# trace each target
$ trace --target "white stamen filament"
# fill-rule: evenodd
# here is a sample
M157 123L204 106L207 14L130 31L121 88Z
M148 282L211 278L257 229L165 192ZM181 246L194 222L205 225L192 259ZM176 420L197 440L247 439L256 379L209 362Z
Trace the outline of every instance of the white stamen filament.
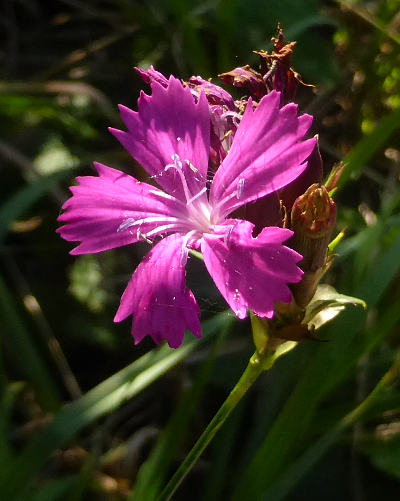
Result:
M191 199L187 200L186 205L190 205L194 201L207 191L206 187L203 188L203 189L199 191L196 195L194 195Z
M227 111L221 114L221 118L224 119L228 117L232 117L233 121L237 126L239 125L242 118L242 114L241 116L239 113L232 111Z
M171 157L173 161L173 164L169 164L165 166L165 172L166 172L171 168L175 169L177 171L179 176L181 180L182 186L186 199L187 200L191 199L191 194L190 194L188 185L184 174L182 170L183 166L182 162L177 154L173 154Z
M188 160L186 160L186 163L189 167L194 173L198 173L198 169Z
M146 238L148 238L154 235L164 233L169 230L180 231L182 230L182 227L176 224L168 224L161 226L157 227L150 231L145 234Z
M138 240L142 239L143 240L149 244L150 244L154 243L149 239L148 240L147 236L140 231L140 226L137 230L137 232L136 236Z
M200 227L203 231L207 231L210 223L210 209L208 203L200 202L193 207L194 203L199 199L207 192L207 188L205 186L196 194L192 194L183 171L183 167L184 165L177 153L170 156L173 162L165 167L165 172L172 168L178 172L186 200L186 210L189 206L193 206L189 212L190 221L195 225ZM198 170L188 159L183 162L185 162L192 172L198 173ZM172 199L177 200L174 196Z
M224 216L225 218L225 214L221 214L219 213L219 209L226 203L232 199L237 197L237 192L234 192L229 195L221 200L215 205L213 207L212 213L214 224L217 224Z
M202 206L198 212L190 211L189 217L192 219L190 220L202 226L209 225L209 209L206 204L202 204ZM149 190L149 192L156 196L172 201L180 205L183 210L181 221L184 218L186 221L187 215L188 205L183 202L175 197L164 192L163 191ZM205 192L206 192L206 188L203 188L199 194L194 196L189 202L190 204L194 201Z
M168 222L172 222L176 223L181 221L178 217L158 216L154 216L135 220L133 218L129 218L122 222L118 228L117 232L125 231L135 226L140 226L147 223Z
M165 198L165 199L173 201L177 203L183 207L186 207L186 205L180 200L173 196L162 191L158 191L150 189L149 192L150 193L161 198Z

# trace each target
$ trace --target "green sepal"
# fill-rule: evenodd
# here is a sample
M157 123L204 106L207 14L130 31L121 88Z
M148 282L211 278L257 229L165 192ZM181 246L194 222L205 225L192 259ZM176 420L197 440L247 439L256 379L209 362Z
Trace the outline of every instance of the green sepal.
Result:
M330 242L328 246L328 250L329 254L333 254L336 248L340 243L343 239L345 235L346 229L346 228L342 230L341 230L337 236Z
M254 313L250 312L250 316L252 329L253 340L258 354L262 354L267 347L269 338L268 329L268 323L264 322L257 316Z
M259 366L261 367L263 371L268 371L274 364L276 360L287 353L293 349L297 346L298 342L294 341L285 341L277 346L275 349L268 349L261 353L256 351L253 355L250 360L250 364L254 366L254 367Z

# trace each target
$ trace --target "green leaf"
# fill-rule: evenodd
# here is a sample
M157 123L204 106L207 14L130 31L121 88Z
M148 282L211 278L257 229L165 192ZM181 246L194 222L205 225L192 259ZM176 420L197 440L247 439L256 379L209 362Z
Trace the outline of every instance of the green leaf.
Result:
M8 442L8 438L10 435L10 419L15 401L21 391L24 387L24 383L18 382L7 384L1 396L0 405L0 465L7 464L13 457L12 451Z
M210 463L212 466L207 473L207 482L204 482L204 492L201 492L200 499L210 501L220 501L224 495L224 489L226 481L230 482L235 472L232 471L232 459L237 450L237 445L241 439L240 431L242 426L247 426L245 419L249 419L245 411L247 410L245 405L239 405L235 410L216 436L212 445L212 455Z
M51 452L67 443L76 434L94 421L116 409L126 401L134 397L186 357L203 341L224 327L229 318L228 314L224 313L218 315L204 323L202 341L189 336L178 350L171 350L166 344L148 353L91 390L78 400L64 406L62 410L55 416L53 422L32 439L16 460L7 465L0 478L0 499L22 499L35 475L39 472Z
M400 479L400 437L397 435L389 439L384 439L376 440L368 445L364 446L364 451L374 465L381 470L388 474Z
M189 390L185 392L166 427L162 432L148 459L144 462L139 471L137 481L134 487L130 500L145 501L151 501L155 500L162 490L166 475L175 456L176 451L184 439L190 423L190 420L195 412L214 364L215 357L230 324L227 323L214 346L210 354L197 375L193 384Z
M336 291L334 287L326 284L323 284L318 286L317 290L313 298L307 307L303 322L317 329L319 328L337 316L347 305L362 306L365 310L368 305L361 299L341 294Z
M21 188L15 193L4 203L0 206L0 242L3 240L8 230L9 224L21 216L36 202L44 195L55 185L62 180L71 175L71 169L67 169L46 176L42 176Z
M359 175L362 169L379 149L384 146L390 137L400 126L400 110L396 110L390 114L385 116L376 127L373 132L363 137L343 160L346 165L346 167L339 181L339 186L343 186L345 184L353 177Z
M76 259L69 274L69 278L70 282L69 291L76 299L86 305L92 312L99 312L103 310L107 299L107 292L103 286L103 278L97 257L92 255L83 255Z
M338 421L339 422L334 426L321 437L317 441L313 441L311 445L285 469L279 477L265 492L265 500L271 499L278 501L285 499L288 494L304 475L308 473L314 467L327 451L331 447L339 440L345 428L353 423L344 416ZM378 327L373 329L366 337L372 341L365 344L359 342L358 346L363 346L362 354L368 353L396 328L400 320L400 309L395 305L391 305L383 314L384 321L380 323ZM368 408L364 410L364 416L369 419L371 412L381 414L389 409L393 409L393 405L397 405L399 397L396 393L396 398L388 398L388 394L384 392L369 402ZM354 353L353 349L348 351Z
M53 411L59 408L60 404L60 399L58 395L58 391L53 379L52 373L48 368L36 344L30 331L23 320L21 313L13 297L1 275L0 276L0 317L2 320L2 327L1 334L5 345L9 348L18 369L33 386L37 394L39 400L45 410Z
M326 333L331 343L318 344L310 347L309 362L286 404L261 445L253 461L243 475L233 497L235 501L250 499L254 501L262 500L266 489L285 471L296 452L299 437L304 436L310 425L316 408L332 389L342 382L363 353L365 343L356 342L358 333L365 327L366 313L357 308L345 311ZM371 308L375 307L390 284L393 278L400 271L400 235L387 250L377 258L373 267L354 291L355 296L363 297Z

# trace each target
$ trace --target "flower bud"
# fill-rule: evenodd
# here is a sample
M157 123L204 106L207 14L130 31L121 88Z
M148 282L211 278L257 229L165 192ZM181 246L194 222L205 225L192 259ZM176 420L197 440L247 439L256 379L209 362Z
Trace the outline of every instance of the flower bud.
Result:
M299 264L303 271L315 271L323 266L325 262L327 249L336 220L336 205L329 195L325 187L314 184L308 188L304 194L297 198L293 205L291 213L291 229L295 232L290 245L303 256L303 261Z
M313 183L304 194L297 198L293 205L291 213L291 227L294 232L290 245L304 257L299 266L304 270L304 275L300 283L295 284L291 287L296 304L303 309L312 298L320 280L330 264L327 260L327 251L331 236L336 220L336 206L325 187Z

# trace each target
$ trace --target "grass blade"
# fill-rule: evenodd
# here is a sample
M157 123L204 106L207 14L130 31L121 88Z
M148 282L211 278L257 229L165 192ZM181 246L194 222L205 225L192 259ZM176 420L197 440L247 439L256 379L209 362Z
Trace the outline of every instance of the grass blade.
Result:
M27 184L21 188L8 199L0 208L0 242L3 240L7 232L10 223L22 215L37 201L44 195L55 185L63 179L71 175L72 169L67 169L46 176L42 176Z
M261 500L267 487L272 484L286 467L292 457L299 440L306 432L317 406L332 388L338 385L349 372L361 355L364 346L352 342L356 335L365 325L366 313L359 310L348 310L328 329L328 338L333 339L334 342L315 347L309 364L287 403L260 447L253 461L243 476L232 498L236 501L244 499ZM400 268L400 235L395 240L386 252L377 259L374 266L354 292L355 296L365 299L370 309L376 305Z
M23 496L30 483L45 463L50 453L68 442L74 435L99 418L114 410L127 400L135 396L191 353L202 341L188 337L186 342L177 350L172 350L165 345L153 350L142 357L91 390L78 400L65 406L55 417L52 423L36 436L27 446L20 456L3 471L0 480L0 499L21 499L17 496ZM203 340L222 329L229 317L225 312L205 322L203 326Z
M30 381L37 393L38 398L44 409L53 411L59 408L60 404L60 399L51 373L47 368L38 349L33 341L31 336L16 306L15 302L2 277L0 275L0 316L2 319L2 334L5 343L10 340L8 344L13 352L14 358L19 369L26 379Z
M400 126L400 110L395 110L395 111L385 116L371 133L363 137L343 160L346 165L346 167L339 181L339 186L344 186L352 177L357 177L362 169L376 152L387 143L387 141L390 137Z
M209 356L204 363L191 387L182 397L175 411L157 442L150 455L139 471L138 478L130 499L132 501L154 501L162 490L167 472L178 448L184 439L194 412L201 397L213 366L216 354L222 340L225 336L229 324L227 323Z

